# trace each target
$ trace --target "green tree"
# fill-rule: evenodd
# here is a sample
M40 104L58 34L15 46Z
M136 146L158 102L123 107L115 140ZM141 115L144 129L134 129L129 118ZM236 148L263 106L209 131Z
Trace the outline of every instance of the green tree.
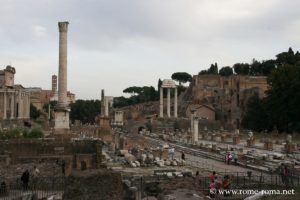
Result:
M292 65L296 64L297 61L299 61L295 55L292 49L293 48L289 48L288 52L283 52L277 55L276 56L277 60L276 58L276 63L280 66L287 64Z
M41 115L41 112L32 104L30 104L30 117L35 120Z
M218 74L218 66L216 62L215 64L211 64L210 68L207 70L202 70L198 73L199 75L212 74Z
M43 132L39 129L38 128L34 128L30 131L24 130L23 133L23 137L26 138L43 138L44 136Z
M208 74L208 71L206 70L202 70L197 74L199 75L203 75Z
M276 61L274 60L266 60L268 61L264 61L261 63L262 71L262 75L266 76L270 75L272 71L276 68Z
M285 64L275 69L268 78L268 82L271 88L267 92L268 108L273 121L276 126L278 130L283 131L290 132L294 130L300 130L300 103L299 105L300 99L300 65L291 65Z
M228 76L233 75L233 71L231 67L227 66L226 67L222 67L219 71L219 74L222 76Z
M113 103L114 107L119 108L124 107L132 104L129 103L129 99L123 96L119 96L121 97L116 97L113 99Z
M250 70L249 75L255 76L259 76L262 75L262 64L258 61L254 59L253 58L252 63L250 66Z
M142 92L143 88L142 87L132 86L133 87L129 87L123 90L123 93L128 93L132 95L140 94Z
M211 64L210 68L208 70L208 74L218 74L218 66L216 62L215 64Z
M257 94L253 95L248 101L247 106L247 111L242 120L242 126L245 128L260 132L261 131L266 130L270 130L270 127L272 127L271 123L270 123L268 115L266 110L265 101L264 103L265 100L259 98Z
M71 104L70 105L71 109L70 116L71 121L79 120L84 123L94 123L95 121L95 117L101 113L101 104L99 100L76 100L76 102Z
M171 77L174 80L179 82L179 85L182 85L182 83L191 82L192 80L192 76L189 74L185 72L175 72L177 73L173 73Z
M50 110L53 110L56 106L58 102L56 101L50 101L50 102L44 105L43 107L43 111L46 113L48 113L49 109L48 111L49 107L49 103L50 105ZM50 114L50 119L51 121L54 117L54 115L53 117L50 111L51 116Z
M239 75L249 75L250 65L246 63L237 63L233 65L234 72Z

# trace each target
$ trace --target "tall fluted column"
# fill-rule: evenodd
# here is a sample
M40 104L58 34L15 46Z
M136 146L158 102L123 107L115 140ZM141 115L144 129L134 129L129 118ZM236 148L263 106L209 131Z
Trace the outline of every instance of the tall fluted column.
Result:
M68 26L69 22L60 22L58 23L59 29L59 72L58 91L58 103L59 107L63 108L67 107L67 38Z
M193 121L194 121L193 125L194 125L193 129L194 127L194 134L193 132L194 136L193 139L194 137L194 142L193 140L194 143L198 142L198 118L196 117L194 117Z
M6 119L7 117L7 109L6 111L7 98L6 100L7 96L6 91L3 92L4 97L4 101L3 106L4 104L3 111L3 119Z
M18 117L19 119L23 118L23 104L21 96L22 95L22 91L20 90L19 89L18 102L19 102L18 106L19 104L18 109Z
M109 103L108 98L104 98L105 108L105 116L108 117L109 115Z
M191 114L191 126L190 130L192 139L193 142L194 140L194 112L192 109Z
M172 116L170 114L170 88L167 88L167 117L168 117Z
M102 89L101 92L101 116L105 116L105 96L104 89Z
M160 91L160 116L162 119L163 115L163 89L161 86Z
M11 93L12 97L11 95L11 106L10 104L11 108L10 119L13 119L14 117L14 110L15 102L14 93Z
M26 108L26 117L27 119L30 118L30 93L25 94L27 95L27 99L26 106L27 110Z
M175 86L174 97L174 116L176 119L178 115L177 112L177 108L178 110L177 105L177 89Z
M55 124L54 128L55 130L55 134L62 134L67 133L70 128L69 121L69 110L67 96L67 38L68 26L69 22L58 22L59 32L59 63L58 84L58 103L56 107L55 108Z

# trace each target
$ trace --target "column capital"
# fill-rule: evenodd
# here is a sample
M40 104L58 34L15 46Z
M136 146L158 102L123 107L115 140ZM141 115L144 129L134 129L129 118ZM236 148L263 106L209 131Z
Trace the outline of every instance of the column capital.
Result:
M58 22L59 32L67 32L68 30L68 26L69 22L67 21L63 21L65 22Z

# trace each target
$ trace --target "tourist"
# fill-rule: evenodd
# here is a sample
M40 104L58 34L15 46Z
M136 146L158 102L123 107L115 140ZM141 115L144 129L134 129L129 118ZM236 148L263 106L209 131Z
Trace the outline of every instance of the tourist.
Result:
M209 188L209 194L210 198L215 198L216 191L214 179L211 183L210 181Z
M0 187L0 195L3 195L7 194L7 186L5 181L2 181Z
M63 176L65 176L65 161L63 159L62 162L61 167Z
M32 183L33 189L35 189L38 181L38 177L40 173L39 169L35 166L34 167L32 174Z
M230 196L230 190L229 192L230 187L230 183L229 176L227 175L225 175L222 183L224 191L224 196Z
M230 164L232 160L232 156L231 153L228 153L228 163L226 164Z
M195 176L196 183L200 185L201 183L199 171L197 169Z
M209 180L210 178L210 182L214 182L214 180L216 176L216 172L214 170L211 176L210 174Z
M181 157L181 159L185 161L185 156L184 152L182 152Z
M30 175L28 170L25 170L22 175L21 178L22 183L23 181L23 190L28 190L29 177Z
M280 168L280 172L281 178L283 184L287 184L287 180L288 170L287 165L286 167L284 163L282 163Z
M235 165L237 165L238 157L237 153L235 153L233 157Z
M174 148L170 148L169 151L170 156L171 155L172 160L174 160L175 149Z
M218 194L220 189L221 189L222 184L220 179L216 176L215 176L214 180L216 192L216 194Z
M284 175L285 179L284 177L286 187L288 188L289 186L290 178L289 174L290 175L289 169L288 168L286 164L284 167Z

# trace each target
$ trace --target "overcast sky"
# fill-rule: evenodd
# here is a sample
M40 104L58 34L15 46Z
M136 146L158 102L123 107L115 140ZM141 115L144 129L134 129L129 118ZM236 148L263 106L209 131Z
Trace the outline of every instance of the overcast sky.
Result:
M291 47L295 50L300 50L300 0L294 0L1 0L0 13L0 63L2 68L9 64L16 68L15 82L27 87L41 87L45 89L51 89L51 74L58 74L58 21L69 21L68 44L68 89L76 94L77 99L99 99L102 88L106 90L106 95L120 96L125 88L131 86L157 85L158 79L170 78L172 72L183 71L196 75L200 70L208 68L211 63L217 62L219 66L231 66L237 62L250 62L254 58L261 60L274 58L276 54L286 50Z

